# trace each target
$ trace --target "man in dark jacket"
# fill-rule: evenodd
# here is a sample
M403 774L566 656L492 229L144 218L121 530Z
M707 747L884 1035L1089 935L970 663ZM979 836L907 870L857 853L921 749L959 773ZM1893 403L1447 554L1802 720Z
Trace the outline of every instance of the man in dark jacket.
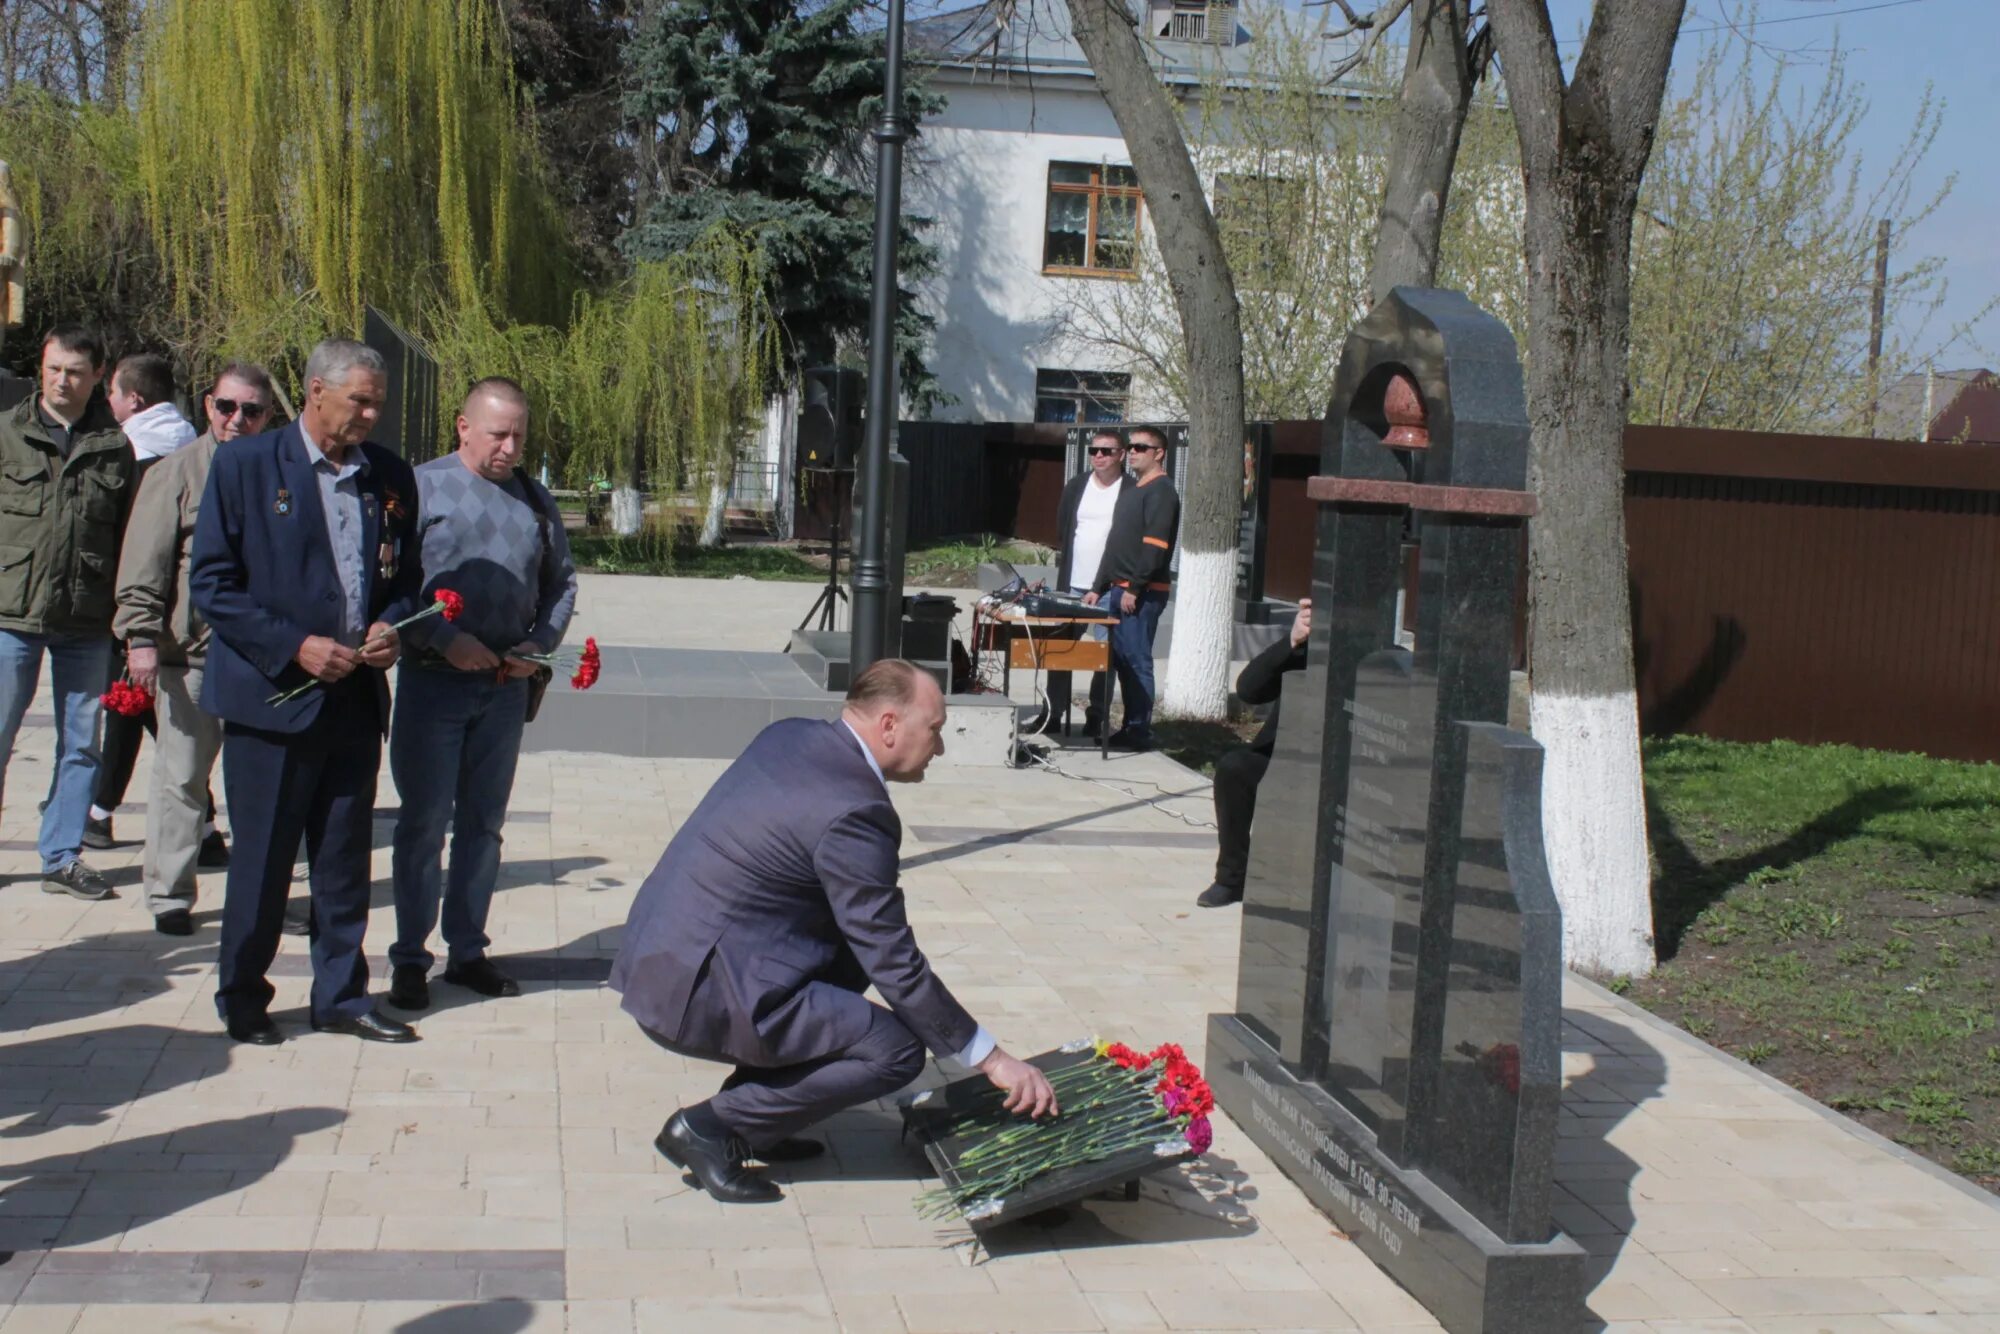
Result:
M933 680L908 662L888 658L872 665L853 680L840 720L787 719L768 726L718 780L676 834L633 902L609 983L649 1037L675 1054L732 1063L735 1069L715 1097L672 1114L655 1146L721 1202L767 1202L782 1198L776 1186L743 1165L747 1157L773 1161L813 1157L823 1146L789 1137L836 1111L886 1095L912 1081L923 1069L925 1048L979 1070L1007 1094L1007 1109L1038 1116L1056 1111L1056 1100L1042 1072L1002 1051L936 976L917 945L897 879L901 828L885 784L920 781L930 760L943 752L944 699ZM887 1008L863 998L872 983Z
M1124 470L1125 445L1117 430L1105 426L1094 431L1087 442L1088 469L1067 482L1058 504L1057 529L1060 540L1056 589L1083 597L1096 591L1119 498L1131 484ZM1087 734L1095 738L1109 716L1108 673L1093 672L1084 727ZM1069 673L1063 673L1063 690L1054 702L1058 710L1067 710ZM1095 633L1102 639L1106 627L1097 627Z
M1247 746L1230 749L1217 760L1213 782L1219 849L1213 883L1196 898L1200 907L1218 907L1240 902L1243 897L1257 787L1266 773L1274 750L1283 675L1305 667L1310 629L1310 599L1301 599L1289 636L1277 640L1246 665L1237 682L1236 694L1244 704L1271 706L1255 739Z
M1179 523L1179 498L1166 472L1166 439L1155 427L1137 427L1130 432L1127 452L1133 481L1119 496L1104 561L1089 601L1110 597L1121 619L1111 632L1113 664L1124 703L1124 724L1108 739L1111 746L1140 751L1152 748L1151 722L1155 697L1154 648L1159 623L1172 590L1172 564Z
M133 454L98 391L104 361L102 345L87 329L61 325L44 337L38 392L0 418L0 762L10 758L26 707L36 691L44 652L52 665L56 751L38 842L45 891L93 901L115 897L110 885L79 856L99 760L96 739L103 693L110 679L115 580L121 534L132 494Z
M267 1010L274 991L265 975L276 953L295 851L306 838L314 921L310 1025L372 1041L413 1042L413 1028L374 1012L363 943L369 908L373 802L390 699L384 672L399 654L395 625L415 612L421 587L414 473L399 456L365 439L386 398L387 376L381 355L357 342L329 338L314 348L307 361L302 415L285 429L246 437L215 453L195 529L189 575L189 595L211 629L200 704L224 722L224 778L236 843L227 878L218 965L217 1009L233 1039L263 1046L283 1041Z

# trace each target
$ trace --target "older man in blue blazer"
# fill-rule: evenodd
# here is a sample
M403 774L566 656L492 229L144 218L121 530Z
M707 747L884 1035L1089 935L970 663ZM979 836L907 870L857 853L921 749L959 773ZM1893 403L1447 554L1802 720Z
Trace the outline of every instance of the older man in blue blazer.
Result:
M722 1202L761 1202L783 1198L776 1186L744 1165L749 1157L769 1161L811 1157L822 1148L793 1134L834 1112L903 1088L923 1070L925 1049L986 1073L1011 1110L1037 1116L1055 1112L1055 1097L1040 1070L1005 1053L937 978L914 939L897 879L901 828L885 784L918 781L942 747L945 704L935 681L908 662L884 659L856 677L838 721L790 719L768 726L715 784L675 836L635 899L610 980L625 1008L657 1043L678 1054L733 1063L734 1071L714 1098L674 1113L655 1140L659 1150ZM872 983L887 1007L863 998Z
M265 975L276 954L294 857L302 835L307 845L313 910L311 1025L375 1041L414 1041L414 1029L374 1012L362 942L369 908L373 802L390 701L385 676L400 647L392 625L415 611L422 586L416 538L417 490L411 468L395 454L366 440L386 398L386 370L381 355L357 342L327 339L309 354L302 415L287 428L239 439L217 451L195 529L189 565L189 596L213 629L201 707L222 719L225 788L237 842L226 881L216 1005L232 1039L266 1046L283 1039L267 1013L273 990Z

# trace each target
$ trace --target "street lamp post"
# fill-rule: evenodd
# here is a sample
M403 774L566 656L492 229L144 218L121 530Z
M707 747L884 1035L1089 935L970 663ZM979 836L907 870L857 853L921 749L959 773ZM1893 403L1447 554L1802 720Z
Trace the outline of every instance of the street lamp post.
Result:
M890 609L886 549L890 502L890 440L897 404L895 333L898 301L897 268L902 150L911 130L904 116L902 88L903 0L889 0L885 36L885 93L875 138L878 145L873 280L868 357L868 386L860 474L863 500L855 545L850 670L855 676L885 654L891 613L900 614L900 608Z

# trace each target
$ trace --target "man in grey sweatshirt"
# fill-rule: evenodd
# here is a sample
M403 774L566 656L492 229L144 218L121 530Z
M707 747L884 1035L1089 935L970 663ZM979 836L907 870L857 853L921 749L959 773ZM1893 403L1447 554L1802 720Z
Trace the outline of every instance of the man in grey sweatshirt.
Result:
M515 654L552 652L560 645L574 609L578 582L554 499L519 467L527 439L528 403L519 384L496 376L474 384L457 419L458 451L416 469L420 539L427 601L442 587L460 595L462 609L451 623L436 615L412 623L404 633L408 648L399 671L390 742L391 769L402 805L392 847L397 939L390 949L392 1006L417 1011L429 1006L430 932L440 924L448 953L443 979L489 997L517 995L520 987L488 959L486 925L499 867L501 836L525 723L532 665ZM449 877L442 870L446 830L452 833Z

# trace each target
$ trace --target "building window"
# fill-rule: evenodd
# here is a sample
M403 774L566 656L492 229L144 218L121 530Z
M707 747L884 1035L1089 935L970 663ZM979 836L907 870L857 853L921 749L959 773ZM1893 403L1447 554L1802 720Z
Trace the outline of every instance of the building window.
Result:
M1228 250L1235 279L1247 291L1283 287L1291 274L1292 257L1288 243L1307 210L1303 182L1280 177L1218 172L1213 193L1214 215Z
M1130 166L1055 162L1050 163L1044 261L1044 270L1058 273L1131 275L1136 267L1138 230L1142 198L1135 171Z
M1074 423L1105 423L1126 421L1131 375L1108 372L1042 369L1037 371L1035 420L1039 422Z

